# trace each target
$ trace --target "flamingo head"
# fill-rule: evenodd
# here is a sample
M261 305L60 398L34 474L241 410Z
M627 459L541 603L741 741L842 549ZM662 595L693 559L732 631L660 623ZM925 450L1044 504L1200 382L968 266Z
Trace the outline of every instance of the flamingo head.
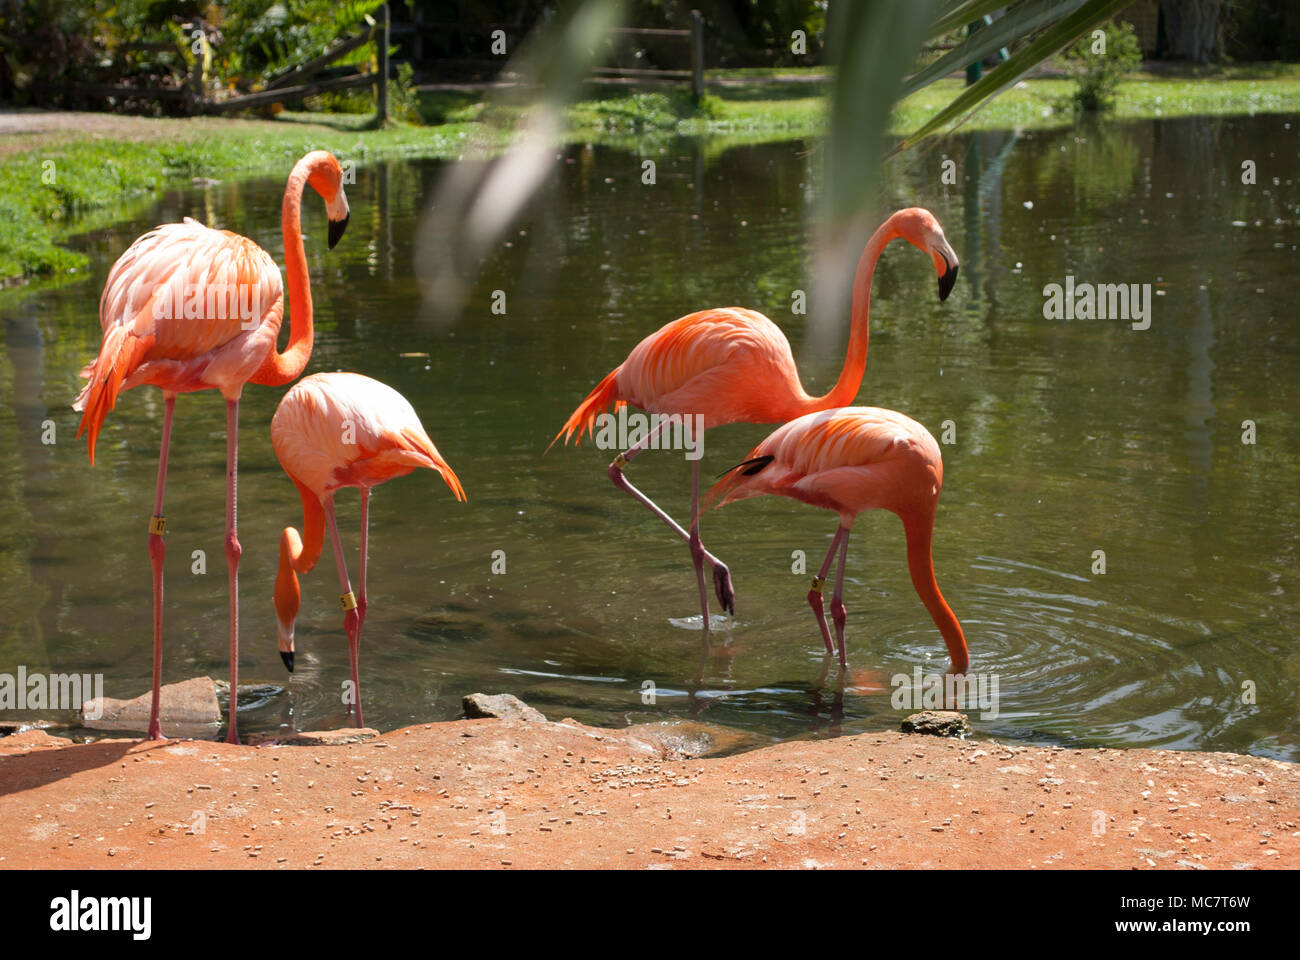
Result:
M301 555L302 545L298 532L292 528L286 528L282 533L280 562L273 594L273 604L275 609L278 635L278 647L281 658L290 673L294 671L294 650L295 624L301 601L300 586L290 558Z
M289 598L283 597L278 590L275 595L276 618L278 635L278 648L282 661L291 674L294 670L294 641L297 604L291 600L285 603Z
M321 150L312 152L302 159L308 170L307 182L325 201L329 223L328 246L332 250L342 236L348 224L349 208L343 187L344 171L336 157L327 151Z
M286 626L282 621L277 620L278 638L278 643L281 659L289 672L293 674L295 657L294 650L294 625L291 623Z
M946 300L955 285L959 267L959 260L946 238L937 218L928 210L918 207L913 207L898 212L892 217L899 235L930 256L938 278L939 299Z

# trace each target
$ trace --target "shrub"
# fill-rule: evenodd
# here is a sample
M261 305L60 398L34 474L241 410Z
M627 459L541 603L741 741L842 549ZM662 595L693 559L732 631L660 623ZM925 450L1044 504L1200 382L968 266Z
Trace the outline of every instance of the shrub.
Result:
M1078 84L1070 100L1075 110L1092 111L1108 109L1113 105L1115 92L1124 76L1141 65L1142 57L1137 37L1130 23L1117 23L1106 22L1104 27L1081 38L1065 52L1066 71Z

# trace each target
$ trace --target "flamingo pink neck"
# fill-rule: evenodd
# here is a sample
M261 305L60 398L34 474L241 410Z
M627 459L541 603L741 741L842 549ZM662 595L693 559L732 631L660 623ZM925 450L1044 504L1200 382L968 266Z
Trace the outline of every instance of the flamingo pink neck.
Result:
M310 572L319 560L324 542L324 512L316 495L298 480L294 479L300 495L304 513L303 534L288 526L282 531L279 562L273 597L273 601L281 622L291 625L295 620L300 604L300 590L297 574Z
M282 204L282 231L286 271L288 278L290 333L286 350L282 353L272 348L251 380L255 383L274 386L286 384L296 379L305 368L310 357L314 341L313 308L300 222L300 210L305 184L321 160L305 158L296 163L288 178Z
M969 666L969 655L961 625L939 591L932 564L932 541L934 510L917 509L900 514L905 528L909 572L915 589L930 614L944 639L950 654L952 674L965 674Z
M850 406L856 398L864 376L868 349L870 294L876 264L885 246L900 235L892 216L874 232L863 251L856 270L852 294L851 329L845 362L833 388L822 397L811 398L807 412Z

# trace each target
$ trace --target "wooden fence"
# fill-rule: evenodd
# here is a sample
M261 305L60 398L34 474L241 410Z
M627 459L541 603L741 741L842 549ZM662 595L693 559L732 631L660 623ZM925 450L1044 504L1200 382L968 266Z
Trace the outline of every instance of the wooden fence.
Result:
M184 24L185 35L191 40L194 57L187 83L179 86L142 86L118 83L71 83L62 90L75 96L106 99L179 102L186 111L193 114L225 112L296 100L321 93L375 86L377 121L382 122L388 119L388 90L390 31L389 7L384 3L368 21L367 28L355 35L343 38L326 52L275 77L261 91L219 99L209 96L203 81L208 65L208 39L202 23ZM375 46L377 69L374 73L361 73L312 80L340 58L372 42ZM174 50L170 44L135 44L128 49Z
M389 72L390 20L388 4L383 4L370 21L368 30L342 40L323 54L272 79L262 91L221 100L204 101L203 112L219 113L297 99L325 92L375 86L377 120L382 123L388 119L387 85ZM377 70L372 74L361 74L314 81L308 80L340 58L371 42L376 46ZM202 70L201 57L196 57L195 71L201 78Z
M643 79L690 79L694 96L698 100L704 95L703 60L703 17L699 10L691 10L691 27L686 29L630 28L616 28L611 32L617 36L644 36L681 38L689 44L691 66L690 71L631 68L613 68L597 67L593 72L596 76L624 77Z
M470 44L465 38L480 38L498 31L519 37L525 29L525 24L518 18L513 22L462 22L450 20L434 22L424 20L423 7L417 5L411 9L409 21L392 24L392 36L403 45L413 64L425 66L436 64L445 70L472 69L477 76L476 82L483 82L484 75L494 75L506 62L503 57L487 58L480 56L447 56L434 59L426 56L426 44L430 36L456 37L467 54ZM624 27L611 30L614 37L645 37L682 41L688 46L690 70L605 67L593 69L593 77L613 81L620 79L637 80L689 81L697 101L704 93L704 20L699 10L692 10L690 28L677 29ZM446 76L438 78L437 85L447 80Z
M142 86L118 83L72 83L63 91L81 97L178 103L184 111L195 114L217 114L297 100L326 92L375 87L376 119L382 123L388 119L389 48L394 31L388 4L379 7L362 32L340 39L328 51L271 79L261 91L220 98L211 96L203 80L210 62L207 33L202 22L184 23L184 33L191 43L194 56L187 82L176 86ZM692 10L690 29L670 29L626 27L613 30L614 36L668 38L688 44L690 70L613 67L598 67L592 72L595 79L664 80L689 80L696 100L704 95L704 20L699 10ZM315 79L339 59L368 44L375 44L377 71ZM398 24L398 34L410 37L418 48L422 25ZM174 50L169 44L134 45L131 49Z

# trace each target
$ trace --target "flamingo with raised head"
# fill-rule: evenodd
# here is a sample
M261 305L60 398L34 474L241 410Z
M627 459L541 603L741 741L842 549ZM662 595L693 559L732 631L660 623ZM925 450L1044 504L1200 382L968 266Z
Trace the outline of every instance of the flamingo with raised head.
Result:
M736 422L781 423L811 412L846 406L854 401L864 376L868 346L870 289L877 261L888 242L902 237L929 255L936 270L940 300L945 300L955 284L959 263L935 216L923 208L915 207L894 212L873 234L859 259L853 286L851 327L845 362L832 390L816 398L803 389L787 338L776 324L756 311L736 307L699 311L672 321L641 341L622 364L603 378L568 419L551 445L561 438L591 434L599 414L612 405L631 404L651 413L687 417L702 415L705 429ZM632 459L654 442L669 421L661 421L659 426L614 459L607 471L614 485L642 503L688 543L697 578L703 629L707 634L710 624L704 562L711 564L716 595L723 609L734 615L735 594L728 567L703 547L699 533L699 457L692 464L691 520L689 532L627 480L624 470Z
M355 706L355 725L363 726L358 673L359 640L367 609L366 584L370 490L376 485L419 468L431 468L442 477L459 502L467 499L461 483L425 432L414 409L401 394L380 382L355 373L317 373L296 383L280 402L271 422L272 445L283 468L298 489L303 507L303 533L290 526L282 531L279 565L273 596L277 617L279 652L290 673L294 668L294 630L301 599L298 575L314 569L322 550L327 520L339 575L345 632L348 636L352 689L349 711ZM353 592L337 527L334 494L343 487L359 487L361 508L358 593Z
M251 240L228 231L211 229L192 219L156 227L136 240L112 267L98 307L103 336L99 355L80 372L88 381L73 405L82 415L77 436L87 432L90 461L93 466L97 436L121 392L146 384L162 389L164 408L159 465L148 542L153 581L153 681L148 740L161 740L160 707L164 541L164 493L176 395L206 389L219 389L227 405L226 529L230 624L230 696L227 741L237 744L238 570L241 548L237 535L237 442L239 397L246 382L278 386L296 379L308 363L313 343L312 302L300 221L301 200L307 184L325 200L331 250L343 234L349 215L340 163L327 151L312 151L299 160L288 177L282 205L282 232L290 295L290 331L287 349L280 353L276 346L284 311L284 293L279 269L268 253Z
M935 439L922 425L900 413L879 408L846 407L807 414L778 428L749 453L745 460L727 472L709 492L705 500L720 507L737 500L767 494L787 497L839 513L839 524L807 598L815 614L828 655L833 652L823 604L823 589L838 551L838 567L831 607L840 664L847 667L844 627L848 614L842 599L849 534L858 513L884 508L898 515L904 526L909 573L916 591L947 644L953 674L965 674L970 663L962 627L940 592L934 575L931 546L943 475L942 459Z

